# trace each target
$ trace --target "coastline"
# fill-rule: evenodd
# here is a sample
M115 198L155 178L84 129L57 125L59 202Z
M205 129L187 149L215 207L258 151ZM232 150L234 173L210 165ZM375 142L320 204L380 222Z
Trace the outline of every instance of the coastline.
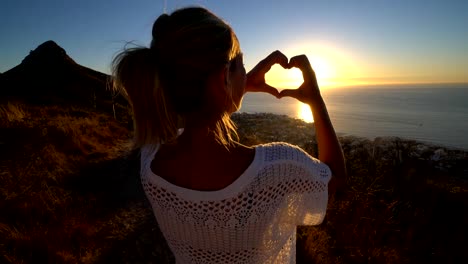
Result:
M448 86L440 85L421 85L417 88L413 85L363 88L348 88L324 90L322 95L326 103L330 117L337 133L373 139L379 137L398 137L408 139L412 139L429 144L439 145L460 150L468 150L468 123L464 121L468 115L468 86L464 85ZM278 114L284 114L294 118L309 120L310 111L297 101L286 98L279 100L271 96L262 94L246 94L240 111L248 113L267 112Z
M233 121L237 124L241 137L241 141L245 140L249 144L257 144L264 143L268 140L273 141L285 141L299 146L305 148L309 144L314 141L314 123L309 123L302 120L285 115L270 113L252 113L242 112L232 114ZM427 151L434 150L442 150L448 153L452 153L461 159L460 153L464 152L468 153L468 149L461 147L448 146L432 142L396 136L385 136L367 137L336 131L338 138L344 140L354 140L367 141L374 144L389 144L396 141L404 141L416 146L414 155L428 155ZM294 133L288 132L289 131L294 131Z
M397 137L377 137L373 139L351 135L337 133L346 157L348 161L360 160L364 156L371 160L381 159L383 163L391 159L395 166L400 165L410 166L427 167L434 171L433 173L443 173L450 177L464 182L468 182L468 150L444 146L432 143ZM314 135L314 123L307 123L302 120L289 117L285 115L280 115L268 113L235 113L232 117L233 121L237 124L241 143L248 145L252 145L266 143L274 141L282 141L297 145L313 156L318 157L318 150ZM468 188L464 191L468 192Z

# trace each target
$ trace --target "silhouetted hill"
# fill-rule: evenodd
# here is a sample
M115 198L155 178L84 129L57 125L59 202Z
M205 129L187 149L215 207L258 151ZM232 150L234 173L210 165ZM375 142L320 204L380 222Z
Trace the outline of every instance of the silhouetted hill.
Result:
M57 103L70 103L110 110L112 105L112 92L108 89L110 76L80 65L67 55L66 51L54 42L50 40L40 45L28 55L23 60L19 65L3 73L0 77L0 96L4 99L18 98L23 99L30 103L38 103L42 104ZM117 98L122 103L126 103L121 98Z

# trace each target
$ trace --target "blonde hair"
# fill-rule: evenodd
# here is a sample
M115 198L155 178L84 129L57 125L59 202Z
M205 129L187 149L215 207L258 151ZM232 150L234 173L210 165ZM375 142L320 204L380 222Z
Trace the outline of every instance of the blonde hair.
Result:
M152 33L153 38L149 48L143 47L126 48L114 58L112 63L114 87L120 91L126 96L132 107L134 118L134 144L138 147L148 144L159 144L165 142L176 141L179 125L187 120L187 116L192 113L220 111L212 108L214 104L207 101L206 90L208 78L215 71L223 68L241 53L238 41L231 27L222 20L204 8L192 7L177 10L170 15L163 14L154 22ZM235 126L225 108L213 131L217 141L226 146L232 144L237 135ZM227 90L227 97L231 96Z

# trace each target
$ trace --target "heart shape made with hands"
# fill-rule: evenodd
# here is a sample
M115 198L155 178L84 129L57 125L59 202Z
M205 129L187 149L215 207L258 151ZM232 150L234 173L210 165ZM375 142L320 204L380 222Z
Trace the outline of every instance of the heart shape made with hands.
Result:
M302 71L298 68L293 67L288 69L284 68L279 64L274 64L271 68L265 75L265 83L277 89L279 92L284 89L298 89L302 85L304 81Z

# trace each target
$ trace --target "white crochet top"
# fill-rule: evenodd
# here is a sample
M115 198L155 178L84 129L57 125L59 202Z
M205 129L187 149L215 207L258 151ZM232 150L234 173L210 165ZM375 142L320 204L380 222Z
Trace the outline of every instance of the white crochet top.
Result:
M326 211L328 199L328 183L331 177L331 172L328 166L308 154L298 147L285 143L273 143L256 146L254 160L241 176L228 186L218 191L198 191L177 186L152 173L150 166L158 147L150 146L142 148L141 159L141 179L146 195L150 202L161 230L178 263L295 263L296 229L297 225L317 225L323 221Z

